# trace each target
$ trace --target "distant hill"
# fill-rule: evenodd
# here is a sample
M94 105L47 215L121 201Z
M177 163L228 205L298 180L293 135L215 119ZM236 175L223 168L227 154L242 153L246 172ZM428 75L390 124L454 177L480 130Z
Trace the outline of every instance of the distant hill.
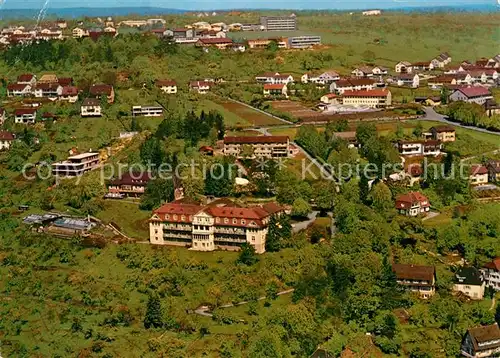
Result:
M80 7L76 8L48 8L45 17L54 18L52 17L72 18L114 16L140 15L144 16L151 15L174 14L182 14L193 10L186 10L156 7L111 7L107 8ZM433 12L460 12L464 11L485 12L496 12L500 10L500 6L495 4L474 4L450 6L405 6L403 2L398 5L395 3L391 5L383 5L377 8L387 11ZM0 20L4 19L23 18L36 18L41 9L5 9L0 9ZM333 7L322 11L349 11L348 9L337 9ZM265 11L270 9L247 9L240 9L241 10ZM224 11L224 9L213 9L216 11ZM350 10L353 11L360 11L360 8ZM212 10L202 10L206 12ZM312 8L308 10L316 10Z
M141 15L181 14L187 11L182 10L156 7L127 7L91 8L80 7L76 8L49 8L46 13L46 17L76 18L89 17L116 16L125 16L134 14ZM0 9L0 19L25 18L33 18L39 15L40 9Z

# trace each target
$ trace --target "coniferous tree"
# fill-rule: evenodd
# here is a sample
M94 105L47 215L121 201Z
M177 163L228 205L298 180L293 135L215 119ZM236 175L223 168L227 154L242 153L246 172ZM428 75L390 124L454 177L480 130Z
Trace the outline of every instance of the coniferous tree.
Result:
M144 319L144 326L146 329L153 328L161 328L163 325L163 316L161 304L160 300L157 294L153 293L149 295L148 300L145 318Z

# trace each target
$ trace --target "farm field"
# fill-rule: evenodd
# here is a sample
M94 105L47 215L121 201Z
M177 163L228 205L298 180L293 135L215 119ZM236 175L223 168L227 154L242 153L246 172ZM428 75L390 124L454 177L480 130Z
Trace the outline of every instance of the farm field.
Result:
M252 126L258 126L256 127L264 126L283 125L283 122L270 116L253 109L242 104L228 100L219 99L215 101L218 105L224 108L224 110L237 115Z

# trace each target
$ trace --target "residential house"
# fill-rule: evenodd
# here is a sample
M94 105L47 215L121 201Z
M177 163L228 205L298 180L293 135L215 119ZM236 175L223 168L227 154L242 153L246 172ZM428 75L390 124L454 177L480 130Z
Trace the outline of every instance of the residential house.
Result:
M390 91L386 89L374 89L370 90L358 90L344 91L342 95L342 102L344 105L359 106L367 106L373 108L382 108L386 107L391 106L392 100L392 96Z
M388 73L388 68L381 66L374 66L372 70L373 75L382 76L387 75Z
M375 68L367 66L366 66L362 66L354 69L351 73L353 76L358 77L371 77L374 75L373 70Z
M464 64L463 62L463 64L456 66L448 66L444 72L442 73L447 74L454 74L462 72L466 72L466 68L469 68L470 64Z
M39 82L34 89L34 96L38 98L46 97L47 98L54 100L58 98L62 95L62 91L63 87L57 83L56 83Z
M497 323L486 326L480 326L468 329L463 339L461 346L461 355L470 358L481 358L498 357L500 354L500 330Z
M277 72L273 73L274 72L267 72L262 74L255 77L255 79L258 83L279 84L287 84L287 85L295 81L292 75L286 74L281 74Z
M392 269L396 277L397 283L418 294L420 298L426 299L432 297L435 292L435 266L430 266L407 264L393 264Z
M455 283L453 289L454 291L463 293L473 300L482 300L484 295L485 287L485 282L483 278L482 274L479 270L474 267L462 267L456 272L455 277Z
M491 68L500 68L500 54L488 60L486 67Z
M410 216L417 216L421 214L426 214L430 209L430 203L428 198L422 194L418 192L410 192L408 193L399 195L396 199L395 207L398 212L403 215Z
M152 181L152 176L150 172L126 172L118 178L110 181L107 185L108 189L108 193L107 197L139 197L143 195L146 187L151 179Z
M155 82L155 86L161 90L163 92L167 94L173 94L177 93L177 85L175 81L171 80L158 80Z
M428 80L428 86L434 89L438 89L448 85L469 85L473 82L473 78L469 73L463 72L458 73L445 75L437 76Z
M263 87L263 92L264 96L279 96L288 97L287 90L287 85L285 84L269 84L265 83Z
M492 94L487 88L480 86L473 87L462 87L455 90L450 96L450 100L454 102L457 101L462 101L470 103L476 103L482 105L488 100L493 98Z
M132 116L136 116L155 117L159 117L163 115L163 107L159 106L133 106L132 109Z
M323 95L320 99L321 102L325 104L338 104L338 96L334 93L330 93Z
M226 136L224 140L223 154L227 156L258 158L274 158L272 159L288 157L290 141L287 136Z
M84 117L99 117L102 115L101 110L101 104L100 100L93 98L87 98L82 102L81 109L81 116Z
M375 86L375 81L371 79L367 78L346 78L348 79L343 79L333 82L330 86L330 92L334 92L338 94L342 94L346 91L372 90Z
M3 150L8 150L15 139L15 136L11 133L7 131L0 131L0 151Z
M232 250L239 250L243 244L253 245L256 253L260 254L265 252L265 245L268 225L271 215L279 215L284 211L281 207L274 203L248 208L240 207L232 203L226 203L218 205L214 203L206 206L179 201L175 201L164 205L154 211L150 220L150 243L155 244L182 246L187 246L196 251L213 251L217 249Z
M73 85L73 78L69 77L59 77L58 80L58 84L62 86L63 87L69 86Z
M340 76L336 71L330 70L317 75L306 73L301 77L301 82L304 83L312 83L324 85L327 84L340 80Z
M99 153L92 152L88 152L68 157L66 161L58 162L52 164L52 175L59 177L71 177L80 176L89 171L96 169L99 165L100 161L99 157Z
M15 123L24 124L34 124L36 120L37 110L34 108L18 108L20 109L16 109L14 113Z
M395 66L395 72L398 73L411 73L413 72L413 68L411 63L407 61L399 61Z
M487 286L492 288L500 292L500 257L497 257L492 261L484 265L484 266L481 270L482 274Z
M85 29L79 27L75 27L72 31L72 34L73 38L79 38L88 37L89 35L89 31Z
M488 174L488 170L485 166L479 165L472 165L470 169L469 182L470 180L471 185L483 185L488 183L489 176Z
M212 86L213 88L214 84L213 82L205 81L193 81L189 83L190 90L192 90L197 92L200 94L205 94L209 92Z
M402 74L394 78L397 80L397 85L401 87L402 86L404 86L412 88L418 88L420 83L420 79L418 75L416 74L406 73L408 74Z
M446 52L439 54L435 59L432 60L432 61L434 68L443 68L450 63L451 63L452 59L450 55Z
M232 48L233 42L230 38L201 38L197 40L196 46L204 48L212 47L216 47L220 50L224 50L228 48Z
M73 86L64 86L62 89L60 99L62 101L66 101L70 103L74 103L78 101L78 88L77 88Z
M414 62L412 65L412 67L413 71L417 71L419 70L424 71L428 71L432 69L433 67L429 61L427 61L422 62Z
M33 74L22 74L18 76L17 81L18 84L31 85L29 86L33 87L36 85L37 79L36 81L36 76Z
M8 84L7 87L7 96L10 97L26 96L31 94L32 88L32 86L28 84L22 84L14 83L12 84Z
M382 14L381 10L366 10L368 11L363 11L362 14L364 16L377 16Z
M437 140L443 142L454 142L456 139L456 131L454 127L452 126L445 125L441 125L439 126L431 127L429 131L430 131L432 139Z
M99 99L104 96L106 97L108 103L113 103L115 98L115 94L114 89L112 85L104 84L95 84L90 87L89 92L92 97Z
M500 114L500 105L494 100L496 99L489 99L488 101L487 99L483 105L483 107L485 111L487 116L490 117L493 115L498 114Z
M438 140L401 140L397 142L397 146L399 153L404 156L440 156L443 144Z

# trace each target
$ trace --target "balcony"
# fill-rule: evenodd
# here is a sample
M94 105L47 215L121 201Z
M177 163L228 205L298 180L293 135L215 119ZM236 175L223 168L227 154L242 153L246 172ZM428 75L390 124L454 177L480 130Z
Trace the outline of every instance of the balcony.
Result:
M245 230L240 228L232 228L220 227L216 227L215 229L215 233L229 234L234 235L246 235Z
M179 224L164 224L164 230L184 231L188 231L190 232L192 231L192 227L191 225Z
M247 242L246 239L246 237L237 237L223 236L219 236L219 235L214 238L214 240L215 242L221 245L222 245L225 243L235 243L242 244Z
M172 233L166 232L168 233L164 233L163 236L166 240L169 238L181 239L186 240L191 240L192 238L190 234L186 234Z

